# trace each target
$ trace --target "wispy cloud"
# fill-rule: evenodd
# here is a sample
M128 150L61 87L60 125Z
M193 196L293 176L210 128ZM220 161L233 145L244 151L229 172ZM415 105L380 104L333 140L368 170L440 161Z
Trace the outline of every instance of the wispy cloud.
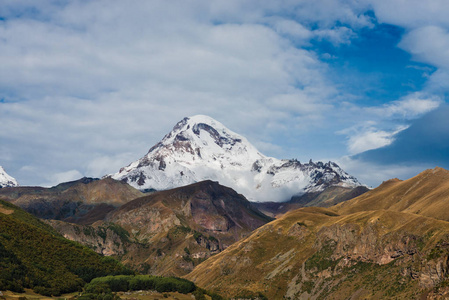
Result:
M398 118L406 120L412 119L423 115L439 107L441 103L443 103L442 99L438 96L434 95L426 95L419 93L415 93L405 97L405 98L397 101L393 101L384 105L376 107L369 107L368 111L372 112L384 118Z
M398 133L407 128L407 126L399 126L396 130L390 131L378 130L374 125L366 125L356 129L354 128L352 129L353 133L349 136L348 143L348 149L351 154L355 154L374 149L380 148L391 144L395 139L395 137ZM348 133L348 129L344 132Z

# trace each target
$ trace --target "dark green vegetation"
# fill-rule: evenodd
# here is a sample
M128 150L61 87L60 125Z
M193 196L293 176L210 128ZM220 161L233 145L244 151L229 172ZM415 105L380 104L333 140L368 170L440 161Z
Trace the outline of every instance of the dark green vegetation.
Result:
M7 202L0 200L0 290L10 290L20 292L25 288L30 288L41 295L56 295L81 290L84 285L95 277L118 274L131 274L133 273L111 258L101 256L89 249L77 243L66 240L50 227L24 211Z
M116 298L115 292L146 290L154 290L160 293L177 292L184 294L193 293L196 299L205 299L205 295L211 296L213 300L220 300L224 298L216 294L210 293L197 287L194 283L185 279L174 277L165 277L144 275L128 276L120 275L122 276L111 276L96 278L86 285L84 293L77 299L84 300L88 300L92 299L99 300L107 300Z

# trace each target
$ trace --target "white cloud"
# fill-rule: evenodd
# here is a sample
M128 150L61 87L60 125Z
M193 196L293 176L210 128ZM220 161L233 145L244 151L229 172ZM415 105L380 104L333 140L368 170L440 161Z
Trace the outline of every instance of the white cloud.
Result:
M400 42L398 46L403 49L409 52L413 55L414 59L431 64L437 67L444 68L449 68L449 36L448 27L444 28L433 25L426 26L417 28L407 33Z
M316 30L315 29L314 33L317 38L321 40L327 40L333 44L339 46L337 45L345 44L349 44L351 39L355 37L356 37L356 35L354 31L350 28L346 27L340 27L332 29Z
M272 21L274 29L281 34L287 35L293 38L297 41L309 42L309 41L313 36L313 32L301 24L293 20L284 19L280 18L281 19L276 19Z
M408 95L399 100L390 102L380 106L372 106L364 108L352 105L346 106L346 111L344 115L353 117L356 125L354 125L342 130L338 130L336 133L347 137L346 142L347 148L350 154L355 154L389 145L394 141L397 134L408 127L407 123L414 119L418 118L438 108L443 102L441 98L437 96L424 93L417 92Z
M407 128L407 126L401 126L395 130L390 132L389 131L379 130L374 127L369 126L368 128L365 128L361 131L349 137L348 142L348 149L351 154L355 154L370 150L375 149L389 145L394 141L396 134Z
M449 13L449 7L446 0L428 0L424 1L418 0L369 0L364 1L373 7L379 22L394 24L406 28L416 28L425 26L429 24L436 24L444 26L449 26L449 20L447 17Z
M440 97L433 95L428 95L417 92L409 95L400 100L391 102L379 107L369 107L367 110L376 114L384 118L398 118L406 120L416 118L433 110L438 108L443 101Z
M379 22L399 26L405 29L405 33L398 47L410 53L414 60L433 65L439 69L430 76L428 82L424 88L426 92L443 94L448 91L447 81L449 69L449 17L449 7L446 0L430 0L426 1L414 0L365 0L366 4L372 6Z
M328 67L313 50L300 47L310 45L311 39L323 39L336 45L349 44L358 28L373 26L373 21L366 12L372 4L356 0L290 1L253 0L205 1L135 1L131 3L120 1L71 1L61 4L51 1L7 1L2 2L2 14L5 18L0 24L0 97L0 118L2 122L0 158L8 161L8 167L22 184L39 184L79 175L98 176L109 173L141 156L183 117L200 113L210 115L251 140L272 155L286 153L285 147L273 146L276 140L300 140L300 133L310 132L310 128L332 127L329 123L337 120L335 131L367 119L380 123L386 118L414 118L437 106L439 99L413 96L379 108L363 109L354 105L349 109L338 100L352 98L329 80ZM445 66L444 42L435 51L418 44L424 37L424 33L411 31L401 44L402 48L414 54L417 59L430 62L433 56L437 66ZM353 151L385 144L391 139L392 124L386 127L373 128L353 140ZM388 21L388 1L373 5L382 20ZM438 70L429 80L441 85L445 73ZM446 39L446 32L431 29L435 37ZM400 15L396 21L411 24L412 18ZM305 152L314 153L312 146L304 145ZM446 24L443 18L437 18L440 26ZM303 152L295 148L288 153ZM438 81L435 74L442 74Z

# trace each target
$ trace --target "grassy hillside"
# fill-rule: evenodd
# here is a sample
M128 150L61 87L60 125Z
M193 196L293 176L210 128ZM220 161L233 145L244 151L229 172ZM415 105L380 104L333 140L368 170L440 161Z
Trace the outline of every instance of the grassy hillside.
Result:
M341 214L345 214L362 211L385 209L401 212L413 213L442 220L449 221L449 212L448 208L449 202L449 171L441 168L437 168L427 170L410 179L403 181L397 179L393 179L385 182L378 187L358 197L335 206L333 210Z
M360 212L344 215L339 215L329 209L321 208L304 208L288 213L282 217L258 229L249 237L233 245L221 253L210 258L195 268L186 278L205 288L236 297L247 298L254 298L261 294L270 299L343 299L351 296L355 299L384 299L388 298L415 299L439 288L444 290L449 284L448 278L449 270L449 222L412 214L384 210Z
M50 227L21 209L7 202L0 200L0 290L23 291L24 288L32 288L35 292L45 295L57 295L81 289L85 283L96 277L111 274L126 274L131 272L111 258L101 256L89 249L77 243L66 240Z
M302 208L288 213L276 220L257 229L252 235L199 265L186 277L200 286L240 298L253 298L262 293L269 299L446 299L449 293L449 171L439 168L423 172L408 180L402 181L395 179L384 182L381 186L358 197L329 208Z

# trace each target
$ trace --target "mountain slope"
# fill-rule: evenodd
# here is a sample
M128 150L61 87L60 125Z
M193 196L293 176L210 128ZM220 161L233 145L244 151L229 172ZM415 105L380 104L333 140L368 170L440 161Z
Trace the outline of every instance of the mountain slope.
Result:
M288 200L294 195L299 195L309 192L318 192L332 186L355 187L361 185L356 179L345 172L335 163L310 162L303 164L295 160L281 160L265 156L261 153L243 137L231 131L217 121L207 116L197 115L178 122L173 129L142 158L121 169L118 173L111 175L115 179L124 181L139 189L150 189L163 190L205 180L219 181L223 185L228 186L243 194L251 201L272 201L279 202Z
M358 197L338 205L332 209L341 214L346 214L360 211L386 209L395 211L418 214L442 220L449 221L449 215L448 211L449 203L449 171L441 168L438 168L426 170L414 177L404 181L393 179L385 182L378 187Z
M116 256L123 262L136 268L141 272L157 275L180 276L189 273L195 265L203 261L212 255L218 253L236 241L248 236L253 230L272 220L254 208L250 202L233 190L211 181L204 181L183 187L154 193L129 202L109 213L103 222L97 222L89 226L83 226L65 223L58 221L50 221L51 225L67 238L78 241L89 246L100 253Z
M326 208L302 208L288 213L276 220L258 229L250 236L197 266L186 278L205 288L228 294L230 297L241 298L255 297L261 293L269 299L391 299L417 299L439 287L443 287L449 285L449 222L442 221L413 214L383 210L362 212L345 215L338 215Z
M329 208L307 207L288 212L274 221L255 230L253 234L199 265L186 277L200 286L220 292L227 291L232 297L256 296L260 291L270 299L383 299L387 298L408 299L445 299L449 294L449 212L448 208L449 190L449 171L439 168L423 172L407 181L393 180L387 181L377 188L362 195Z
M116 222L125 228L137 226L135 222L131 216L144 215L148 211L156 209L162 213L166 211L175 218L172 223L183 223L193 229L213 234L220 240L225 248L242 237L247 236L251 231L272 220L254 208L248 200L231 189L212 181L208 180L183 187L156 193L132 201L122 206L108 217L109 221ZM162 216L157 219L147 217L138 225L141 229L141 234L151 240L155 226L162 226L171 218Z
M59 295L63 293L76 291L83 287L85 283L98 276L104 276L108 274L126 274L130 272L110 258L104 258L87 248L67 240L55 232L52 228L21 209L7 202L0 200L0 290L7 290L20 291L24 288L31 288L38 293L48 295Z
M6 172L1 165L0 168L0 188L11 187L18 186L16 179L15 179L6 173Z
M100 180L89 178L83 178L76 181L62 183L52 188L32 187L13 187L0 189L0 196L14 204L22 208L38 217L46 219L55 219L84 224L90 224L96 221L104 218L106 214L121 205L131 200L143 196L141 192L122 182L107 178Z

